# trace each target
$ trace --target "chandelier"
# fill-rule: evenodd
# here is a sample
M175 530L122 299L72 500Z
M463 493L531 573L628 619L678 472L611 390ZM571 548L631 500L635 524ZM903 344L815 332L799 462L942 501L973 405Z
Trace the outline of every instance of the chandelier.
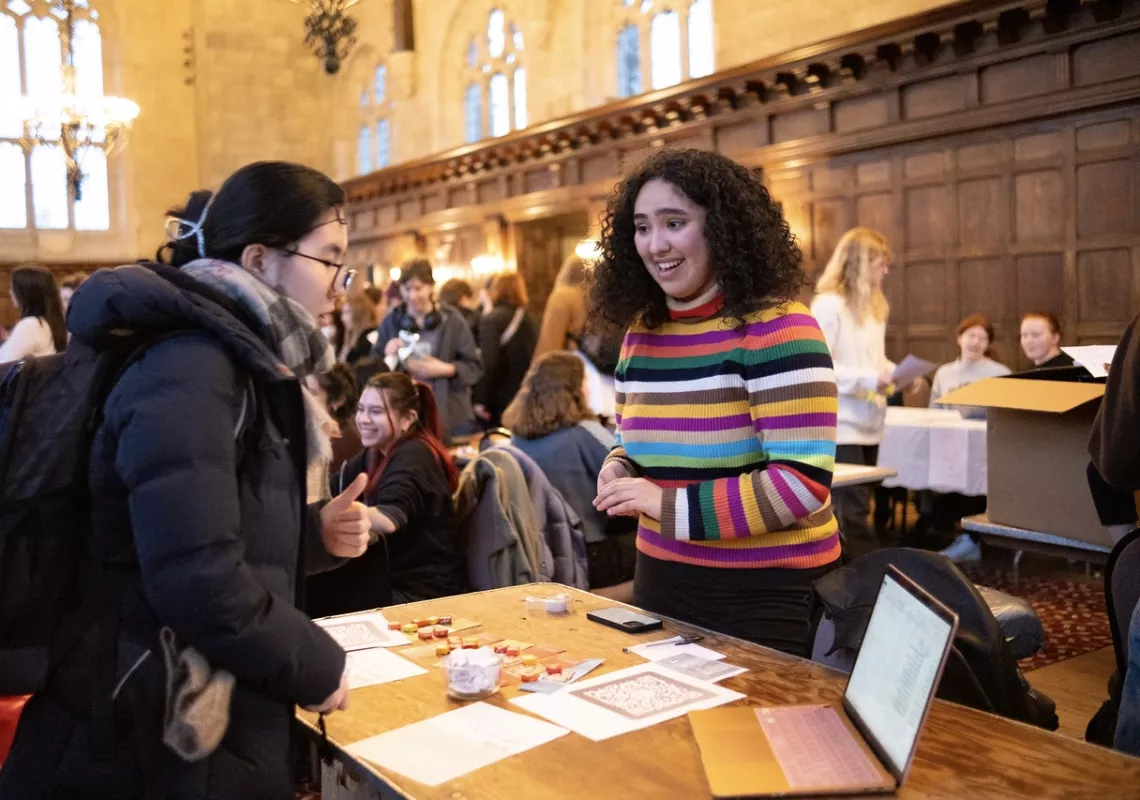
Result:
M60 145L64 155L69 192L74 200L80 201L85 174L82 169L82 159L92 147L100 148L109 157L126 146L132 124L139 113L139 105L128 99L98 95L77 94L75 61L73 43L76 0L57 0L52 5L52 12L65 15L61 29L63 45L62 92L58 95L20 97L18 113L24 124L24 133L21 139L22 146L29 150L38 145Z
M361 0L291 0L295 3L309 5L310 11L304 22L306 30L305 44L314 50L315 55L324 61L324 68L327 74L332 75L339 71L341 64L356 43L355 35L357 24L355 19L347 15L348 10L357 4Z

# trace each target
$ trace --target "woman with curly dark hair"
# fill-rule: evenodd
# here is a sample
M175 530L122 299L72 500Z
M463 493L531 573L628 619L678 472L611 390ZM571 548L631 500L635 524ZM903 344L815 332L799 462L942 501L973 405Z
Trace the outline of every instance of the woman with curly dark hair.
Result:
M779 208L756 176L718 153L688 150L657 153L626 178L609 200L603 224L602 251L591 296L592 314L628 329L616 375L619 441L599 475L596 507L613 515L639 516L635 602L646 609L799 655L807 655L809 586L838 560L841 548L829 497L834 460L837 396L832 363L822 333L807 308L791 299L802 283L801 254Z

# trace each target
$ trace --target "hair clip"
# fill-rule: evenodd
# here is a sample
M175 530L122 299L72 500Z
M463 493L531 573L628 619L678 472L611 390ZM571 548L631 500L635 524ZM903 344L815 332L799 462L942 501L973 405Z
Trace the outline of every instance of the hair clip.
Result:
M165 218L164 225L165 231L172 241L182 241L192 236L196 237L198 255L202 258L206 257L205 237L203 231L203 226L216 194L211 194L197 222L192 222L176 216L169 216ZM171 223L175 223L173 229Z

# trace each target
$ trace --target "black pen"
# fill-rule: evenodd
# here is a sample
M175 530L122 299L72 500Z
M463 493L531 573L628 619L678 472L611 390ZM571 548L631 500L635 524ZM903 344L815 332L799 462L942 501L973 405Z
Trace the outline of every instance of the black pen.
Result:
M702 640L704 636L698 635L693 635L689 636L676 636L668 639L660 640L648 643L641 646L648 647L663 645L677 645L679 646L694 643ZM627 653L631 651L631 647L627 647L622 650Z

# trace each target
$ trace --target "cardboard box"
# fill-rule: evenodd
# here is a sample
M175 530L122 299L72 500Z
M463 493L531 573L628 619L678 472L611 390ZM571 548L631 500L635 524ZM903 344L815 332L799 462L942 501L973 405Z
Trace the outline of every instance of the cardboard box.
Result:
M1006 378L990 378L966 386L940 398L940 403L987 408L988 493L987 516L995 523L1111 547L1113 543L1097 516L1085 475L1089 461L1087 446L1091 427L1104 392L1104 384Z

